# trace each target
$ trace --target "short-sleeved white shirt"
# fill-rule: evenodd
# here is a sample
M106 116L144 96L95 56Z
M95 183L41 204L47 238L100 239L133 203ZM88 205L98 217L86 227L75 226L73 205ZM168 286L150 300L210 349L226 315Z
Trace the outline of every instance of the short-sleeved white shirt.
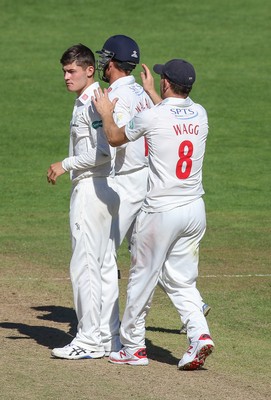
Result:
M133 141L145 135L149 150L149 190L143 205L142 209L148 212L157 212L166 211L176 207L190 203L200 197L204 194L202 183L202 171L203 161L208 130L208 120L206 111L202 106L193 102L189 97L185 99L171 97L164 100L154 107L135 116L124 129L128 140Z
M108 89L108 93L110 100L118 98L114 111L114 119L116 124L121 127L127 124L136 114L140 113L144 110L151 108L153 104L149 96L147 95L142 86L135 82L135 78L131 75L117 79L114 83L112 83ZM143 137L142 138L133 143L129 143L117 149L115 164L115 174L129 173L138 170L147 165L147 159L145 155L145 141Z

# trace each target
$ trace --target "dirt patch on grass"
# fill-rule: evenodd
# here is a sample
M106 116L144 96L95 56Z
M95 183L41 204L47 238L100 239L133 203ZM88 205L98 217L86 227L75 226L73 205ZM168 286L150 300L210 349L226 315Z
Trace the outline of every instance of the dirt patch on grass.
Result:
M35 400L48 399L70 400L76 398L81 400L88 399L191 399L210 399L257 400L270 398L270 386L264 381L252 381L246 376L238 377L223 369L215 354L208 358L205 370L189 372L178 371L176 367L180 354L167 348L167 337L172 338L179 330L166 332L157 330L156 335L164 335L163 346L158 346L149 339L147 341L150 366L143 367L116 366L108 363L107 359L71 361L51 359L51 348L67 344L76 330L76 320L72 305L71 287L67 270L51 270L43 266L31 265L16 257L1 257L1 334L2 352L1 356L2 372L0 380L2 396L4 400L19 399Z

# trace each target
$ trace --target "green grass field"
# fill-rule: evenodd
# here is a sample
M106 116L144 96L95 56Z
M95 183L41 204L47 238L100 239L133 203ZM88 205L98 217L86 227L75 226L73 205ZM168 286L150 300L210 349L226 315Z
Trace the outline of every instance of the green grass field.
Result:
M18 399L129 399L244 399L267 399L270 392L270 281L270 225L271 221L270 160L270 18L271 10L268 0L193 1L173 0L169 2L140 0L129 3L125 1L59 0L0 0L1 22L0 26L1 106L1 227L0 246L2 310L1 333L2 350L0 383L3 400ZM120 33L133 37L141 48L141 61L150 66L175 58L185 58L194 64L198 78L190 96L208 110L210 128L204 167L204 181L208 228L201 247L200 274L198 286L204 298L212 307L208 320L217 349L206 365L207 371L189 374L176 371L176 362L186 347L185 338L176 333L180 326L178 315L165 295L158 288L147 323L146 339L152 361L149 367L132 370L124 367L119 370L105 362L93 362L93 369L86 363L63 363L50 359L50 350L58 340L65 338L74 322L71 285L68 279L70 250L68 214L70 182L67 176L61 177L56 186L47 185L46 174L49 164L67 157L69 125L74 99L65 89L59 58L66 48L80 42L98 51L109 36ZM122 310L124 305L129 265L129 255L125 243L119 251L121 299ZM141 68L137 67L135 75L139 80Z

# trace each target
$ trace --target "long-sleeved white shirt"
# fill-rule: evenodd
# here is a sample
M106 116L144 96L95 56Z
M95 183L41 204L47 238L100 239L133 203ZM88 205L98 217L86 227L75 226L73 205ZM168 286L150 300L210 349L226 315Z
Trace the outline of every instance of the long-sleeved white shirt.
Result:
M74 182L87 177L108 176L112 174L115 155L115 149L109 146L107 139L103 131L101 118L93 105L91 98L94 94L94 90L99 87L99 83L96 82L91 85L76 99L73 111L72 119L70 125L70 137L69 156L62 161L63 168L67 171L71 171L71 178Z

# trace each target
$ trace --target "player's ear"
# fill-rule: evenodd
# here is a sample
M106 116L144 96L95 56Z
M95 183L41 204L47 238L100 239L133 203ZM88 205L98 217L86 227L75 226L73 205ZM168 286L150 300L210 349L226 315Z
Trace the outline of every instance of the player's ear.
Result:
M167 78L163 78L163 82L162 80L163 84L163 89L164 93L170 86L170 83Z
M87 77L90 78L94 75L95 70L94 66L88 66L87 69Z
M108 70L112 68L115 64L115 62L111 60L107 63L106 69Z

